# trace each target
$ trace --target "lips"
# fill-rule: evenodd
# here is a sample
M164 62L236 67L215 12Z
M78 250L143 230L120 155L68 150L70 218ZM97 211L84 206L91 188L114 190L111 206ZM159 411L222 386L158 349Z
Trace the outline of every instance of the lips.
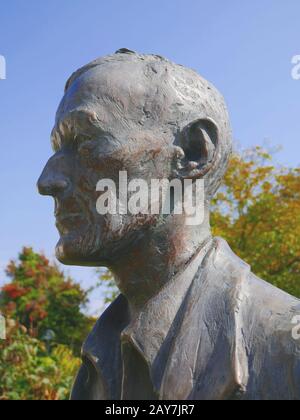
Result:
M70 214L64 215L60 214L56 214L56 226L60 233L65 234L66 234L82 225L83 219L81 214Z

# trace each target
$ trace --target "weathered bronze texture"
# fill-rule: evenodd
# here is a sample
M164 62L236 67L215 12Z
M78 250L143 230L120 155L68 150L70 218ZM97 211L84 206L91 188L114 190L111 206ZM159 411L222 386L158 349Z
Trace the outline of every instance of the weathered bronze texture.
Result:
M223 98L213 86L191 70L155 55L142 55L123 49L113 55L98 59L74 73L67 83L64 96L58 110L51 140L55 153L46 166L38 182L40 194L53 196L55 200L55 214L60 237L56 250L57 257L64 265L107 266L113 272L121 294L100 318L83 347L83 362L72 392L72 399L165 399L169 400L206 399L300 399L300 344L293 337L293 318L300 313L300 301L260 280L251 273L250 267L233 254L224 240L211 237L209 218L210 201L221 183L231 154L232 138L228 114ZM97 184L100 179L111 179L118 185L119 171L127 171L129 180L136 179L205 179L204 222L198 226L187 226L186 215L145 215L115 214L102 216L96 211Z

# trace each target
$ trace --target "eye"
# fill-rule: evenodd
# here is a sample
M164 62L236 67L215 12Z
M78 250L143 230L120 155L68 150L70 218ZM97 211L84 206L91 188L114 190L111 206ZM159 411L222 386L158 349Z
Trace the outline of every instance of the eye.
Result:
M81 159L89 159L93 156L95 149L95 143L92 141L87 141L79 145L78 149L78 153Z
M82 165L83 165L88 168L91 168L96 169L100 167L102 167L101 159L100 158L101 154L98 142L95 140L88 140L78 145L77 151L79 159Z

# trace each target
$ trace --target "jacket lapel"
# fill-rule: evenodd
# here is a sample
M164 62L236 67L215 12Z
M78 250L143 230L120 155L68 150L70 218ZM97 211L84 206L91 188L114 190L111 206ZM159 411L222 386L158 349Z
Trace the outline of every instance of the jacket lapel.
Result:
M161 399L170 400L185 400L189 399L200 400L209 400L237 398L244 391L248 376L247 367L247 362L241 324L241 304L246 294L243 280L249 275L250 267L245 264L232 253L225 241L216 238L214 248L209 252L200 268L192 286L189 292L189 296L183 321L177 333L168 362L161 389Z
M121 396L122 370L121 349L121 342L120 337L121 333L130 321L128 305L126 298L121 294L110 306L99 319L84 345L82 353L86 365L90 366L90 370L95 370L95 374L89 372L90 383L87 385L90 389L89 394L94 397L90 399L98 399L119 400ZM96 379L93 381L93 376Z

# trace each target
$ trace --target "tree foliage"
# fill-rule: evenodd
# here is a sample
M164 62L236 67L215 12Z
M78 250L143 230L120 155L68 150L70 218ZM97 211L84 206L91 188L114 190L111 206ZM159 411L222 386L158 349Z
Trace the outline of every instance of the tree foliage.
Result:
M51 350L47 350L46 345L41 341L32 337L27 333L26 328L13 321L11 319L8 323L8 333L7 340L0 342L0 350L1 354L0 365L0 400L65 400L69 398L70 391L74 377L80 365L80 360L74 356L72 352L68 347L61 345L54 345Z
M7 268L7 273L11 281L2 288L0 299L0 311L8 318L16 320L27 329L30 336L41 339L49 329L54 333L56 343L67 345L78 355L82 344L90 328L93 321L84 315L82 311L88 300L88 293L70 278L66 278L55 264L50 264L44 255L36 253L30 248L24 248L20 254L18 261L12 261Z
M68 399L74 377L80 365L79 355L81 346L91 328L94 321L85 315L82 311L88 301L89 291L85 291L70 278L65 276L56 265L49 262L44 255L36 253L30 248L24 248L20 254L17 261L12 261L7 268L7 274L11 281L2 287L0 298L0 312L5 315L7 322L7 339L0 342L0 400L55 400Z
M254 273L265 280L295 296L300 297L300 168L293 169L279 168L273 164L272 156L260 148L255 149L242 155L234 155L226 175L224 186L217 195L213 203L211 220L214 234L225 238L236 254L250 264Z

